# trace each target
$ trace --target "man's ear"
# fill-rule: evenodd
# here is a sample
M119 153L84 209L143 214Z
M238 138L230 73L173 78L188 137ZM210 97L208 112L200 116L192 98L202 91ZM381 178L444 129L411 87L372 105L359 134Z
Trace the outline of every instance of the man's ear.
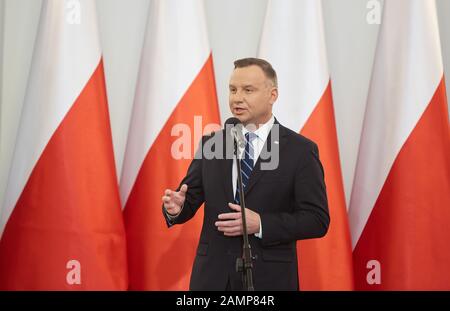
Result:
M271 92L271 102L272 104L277 100L278 96L278 88L276 87L272 87Z

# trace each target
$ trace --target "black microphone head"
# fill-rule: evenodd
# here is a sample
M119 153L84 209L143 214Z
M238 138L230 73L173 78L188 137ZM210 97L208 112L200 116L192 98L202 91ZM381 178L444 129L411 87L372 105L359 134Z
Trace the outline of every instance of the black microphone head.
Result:
M242 129L243 125L239 119L235 117L230 117L232 118L227 119L224 126L226 131L230 131L230 133L233 138L241 149L245 147L245 141L244 137L242 133Z
M239 119L235 117L231 117L227 119L225 123L225 127L226 125L230 125L234 126L241 123Z

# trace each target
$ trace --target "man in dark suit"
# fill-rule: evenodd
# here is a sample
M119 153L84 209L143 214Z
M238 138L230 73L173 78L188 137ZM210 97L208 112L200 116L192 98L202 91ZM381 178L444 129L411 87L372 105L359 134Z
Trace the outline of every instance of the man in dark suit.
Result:
M328 229L329 219L323 169L319 159L318 149L315 143L278 123L272 114L272 107L278 97L277 76L271 65L262 59L247 58L235 61L229 87L230 92L229 103L231 112L244 126L242 130L246 145L238 151L242 154L241 166L242 178L245 195L247 228L253 256L253 277L255 290L297 290L299 285L298 278L296 240L324 237ZM192 218L200 206L205 202L203 226L190 281L190 290L242 290L241 274L235 271L236 258L242 256L242 222L238 194L236 162L225 147L232 138L225 129L203 137L196 155L189 168L187 174L176 191L166 190L163 197L163 214L168 225L181 224ZM215 152L220 143L224 149L223 156L213 158L205 153ZM216 146L206 150L205 146L210 146L213 139Z

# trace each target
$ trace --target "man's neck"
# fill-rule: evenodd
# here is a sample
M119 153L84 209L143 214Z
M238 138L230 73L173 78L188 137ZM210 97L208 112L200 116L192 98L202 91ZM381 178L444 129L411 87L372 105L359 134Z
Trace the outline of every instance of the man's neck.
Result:
M249 131L254 131L258 129L262 126L269 122L272 117L272 114L269 115L269 116L255 123L248 122L243 124L245 128Z

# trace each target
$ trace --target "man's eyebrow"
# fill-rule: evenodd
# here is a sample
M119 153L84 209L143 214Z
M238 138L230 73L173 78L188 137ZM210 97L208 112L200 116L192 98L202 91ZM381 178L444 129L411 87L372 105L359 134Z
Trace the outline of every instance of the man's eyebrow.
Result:
M246 85L240 86L243 88L256 88L256 86L251 84ZM231 84L230 83L229 87L236 87L235 85Z

